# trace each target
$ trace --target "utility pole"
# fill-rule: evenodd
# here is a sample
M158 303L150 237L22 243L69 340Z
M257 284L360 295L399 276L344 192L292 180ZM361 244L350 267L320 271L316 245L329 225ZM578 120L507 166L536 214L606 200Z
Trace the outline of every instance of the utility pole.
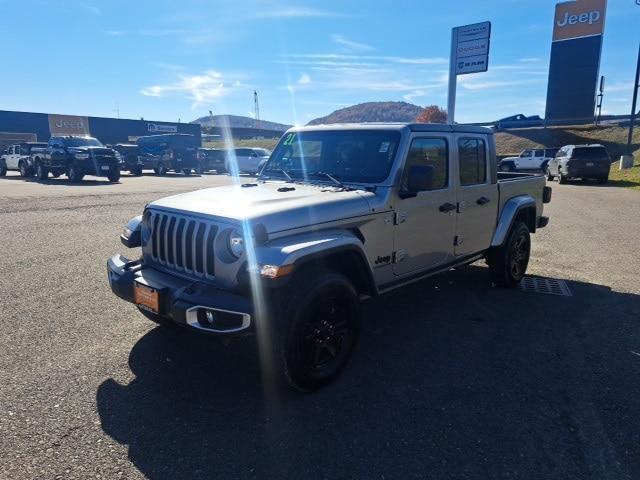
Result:
M627 154L632 155L632 142L634 126L636 115L637 102L639 83L640 85L640 46L639 44L636 72L633 97L632 104L632 109L630 119L630 124L628 136L627 147Z
M597 113L595 121L595 126L599 126L601 116L603 100L604 92L605 81L605 77L601 75L600 80L599 89L599 93L597 96Z
M260 115L259 104L258 95L257 91L254 90L254 118L256 122L256 125L259 126L260 122Z

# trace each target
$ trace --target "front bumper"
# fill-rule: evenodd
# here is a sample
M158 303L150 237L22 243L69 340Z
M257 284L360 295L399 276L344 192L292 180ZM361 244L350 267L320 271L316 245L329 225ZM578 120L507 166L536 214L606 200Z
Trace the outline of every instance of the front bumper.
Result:
M107 262L109 284L114 294L128 302L135 304L134 295L134 283L138 283L156 290L159 295L159 308L158 315L179 325L196 329L205 333L220 335L235 335L249 333L253 328L254 308L250 299L237 293L217 289L210 285L188 280L164 273L137 262L133 262L120 255L114 255Z

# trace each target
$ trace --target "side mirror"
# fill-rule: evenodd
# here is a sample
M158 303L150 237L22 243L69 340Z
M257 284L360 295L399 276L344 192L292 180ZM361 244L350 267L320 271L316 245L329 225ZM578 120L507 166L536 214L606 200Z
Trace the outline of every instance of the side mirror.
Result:
M419 191L424 191L431 190L433 185L433 177L434 167L432 166L415 165L410 167L407 182L407 191L401 192L401 197L406 198L415 197Z

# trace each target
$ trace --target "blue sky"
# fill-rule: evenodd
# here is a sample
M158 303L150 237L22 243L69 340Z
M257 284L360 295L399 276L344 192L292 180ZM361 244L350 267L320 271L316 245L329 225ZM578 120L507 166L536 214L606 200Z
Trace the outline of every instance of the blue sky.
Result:
M259 92L262 119L299 125L342 107L366 101L404 100L421 105L446 105L447 62L451 27L486 20L493 21L489 72L459 77L456 121L485 121L516 113L543 115L555 0L461 0L439 1L327 0L247 1L159 0L95 0L0 0L4 20L0 34L4 48L0 87L3 94L0 109L115 117L118 108L122 118L189 121L208 112L248 115L253 111L253 89ZM640 9L635 0L609 0L601 68L608 81L604 109L608 113L629 113L639 36Z

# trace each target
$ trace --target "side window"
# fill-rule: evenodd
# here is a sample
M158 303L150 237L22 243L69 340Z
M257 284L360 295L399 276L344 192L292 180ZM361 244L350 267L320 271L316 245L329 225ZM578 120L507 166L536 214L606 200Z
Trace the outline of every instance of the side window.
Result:
M486 148L485 143L482 139L472 138L462 138L458 140L460 179L460 185L464 186L481 184L486 183Z
M408 154L403 174L402 186L402 190L407 191L408 172L412 166L433 166L433 177L432 190L442 189L447 187L449 174L448 149L447 143L445 139L437 138L419 138L413 140Z
M538 157L544 157L544 150L535 150L535 155L533 156Z

